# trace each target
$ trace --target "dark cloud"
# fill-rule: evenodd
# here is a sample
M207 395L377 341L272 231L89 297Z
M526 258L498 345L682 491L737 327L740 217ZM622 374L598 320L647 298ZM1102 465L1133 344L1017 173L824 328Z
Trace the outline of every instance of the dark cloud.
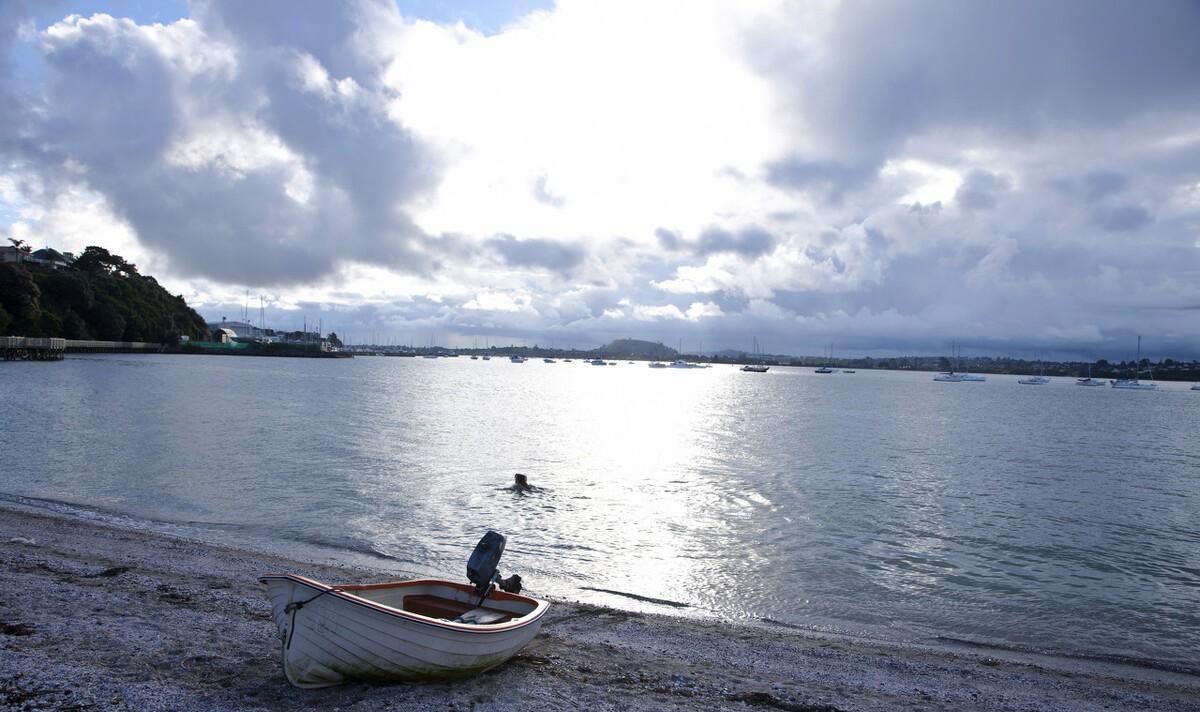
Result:
M678 232L659 227L655 230L654 234L662 248L671 251L675 251L681 248L683 241Z
M25 0L2 0L0 4L0 170L4 169L5 160L23 160L23 154L28 151L30 138L26 129L31 102L14 90L14 52L19 39L21 25L29 21L33 14L34 4Z
M499 255L505 264L515 267L543 269L563 275L568 274L583 262L585 255L583 248L578 245L547 239L536 238L518 239L511 235L501 234L487 241L487 245Z
M1120 232L1139 230L1153 222L1153 216L1144 208L1135 204L1121 204L1112 206L1101 207L1093 212L1093 222L1107 231Z
M1194 35L1200 24L1200 3L1182 0L1132 4L1121 0L1071 0L1049 3L1027 0L997 3L884 1L839 3L827 33L813 50L793 38L808 36L803 13L796 13L796 28L780 28L776 17L746 38L752 64L789 99L796 115L803 115L808 148L793 153L767 170L771 181L788 186L853 186L914 140L946 129L1021 138L1049 130L1108 127L1141 115L1195 110L1200 100L1200 44Z
M750 226L734 232L717 227L709 227L702 232L692 246L694 253L700 257L718 253L728 253L737 255L747 259L755 259L774 251L777 241L775 236L763 229L756 226Z
M435 184L439 166L429 151L386 115L387 98L372 77L383 68L351 47L363 5L316 4L317 14L276 11L266 4L204 2L197 6L198 23L142 28L130 21L101 17L67 20L68 31L49 34L43 42L47 70L42 111L28 113L24 130L34 138L20 157L53 186L56 181L83 181L134 227L140 242L167 257L174 272L240 284L279 285L310 282L332 274L344 262L371 263L406 272L427 273L436 265L403 205ZM178 159L193 138L209 144L199 162ZM180 63L174 55L189 56L190 67ZM83 168L65 175L66 165ZM282 44L296 37L301 46Z
M770 163L766 168L766 178L768 182L781 187L816 190L823 193L832 200L840 201L847 191L860 187L874 177L878 167L878 161L867 161L860 163L820 160L810 160L798 155L793 155L784 159Z
M1010 188L1011 183L1006 177L981 170L973 170L964 179L956 193L955 201L960 207L970 210L989 210L996 206L998 196Z
M353 77L363 84L373 81L374 67L353 49L353 41L364 29L371 9L383 10L383 3L378 0L351 0L347 2L331 3L320 0L257 0L250 2L235 0L191 0L192 15L212 35L232 40L235 45L252 50L283 48L310 54L335 77Z
M1128 178L1120 172L1109 170L1092 171L1081 177L1080 182L1085 199L1089 202L1094 202L1123 191L1129 183Z

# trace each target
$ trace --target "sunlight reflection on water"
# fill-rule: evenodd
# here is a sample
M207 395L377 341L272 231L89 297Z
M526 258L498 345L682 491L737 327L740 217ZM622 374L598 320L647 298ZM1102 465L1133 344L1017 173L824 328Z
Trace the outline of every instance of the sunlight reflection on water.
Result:
M907 638L942 635L1037 647L1183 661L1200 646L1200 624L1194 604L1200 589L1200 412L1198 395L1172 385L1155 394L1071 387L1066 380L1041 389L1017 388L1014 379L993 376L987 383L938 384L927 374L872 372L818 376L808 370L776 368L752 375L724 365L704 370L652 370L641 364L601 368L573 363L368 358L328 361L153 356L71 358L60 364L2 364L0 384L9 406L0 417L6 463L0 491L90 506L150 519L215 526L223 537L248 532L286 544L304 542L389 557L409 567L458 577L470 548L487 527L510 537L503 569L521 572L533 591L651 610L656 606L583 589L602 588L688 603L703 614L767 618L805 625ZM506 490L515 472L525 472L540 490L520 496Z

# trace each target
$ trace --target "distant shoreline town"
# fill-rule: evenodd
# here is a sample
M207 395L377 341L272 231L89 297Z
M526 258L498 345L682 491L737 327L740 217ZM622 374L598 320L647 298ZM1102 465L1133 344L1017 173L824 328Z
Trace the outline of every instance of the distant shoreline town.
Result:
M338 358L369 355L422 357L531 358L567 360L685 361L691 363L829 368L838 370L965 371L982 374L1003 374L1104 379L1125 378L1131 373L1152 371L1155 379L1166 381L1200 381L1200 362L1171 359L1128 361L1043 361L1006 357L909 356L846 358L758 353L735 350L689 353L657 342L621 338L594 349L507 345L482 348L423 347L373 344L345 344L335 332L325 333L321 329L277 330L250 323L248 311L244 319L207 322L179 296L170 295L151 276L141 275L135 266L99 247L89 247L78 256L46 247L35 251L20 240L10 240L11 246L0 246L0 336L37 339L34 350L10 340L0 351L0 359L44 358L50 361L72 352L161 352L259 356Z

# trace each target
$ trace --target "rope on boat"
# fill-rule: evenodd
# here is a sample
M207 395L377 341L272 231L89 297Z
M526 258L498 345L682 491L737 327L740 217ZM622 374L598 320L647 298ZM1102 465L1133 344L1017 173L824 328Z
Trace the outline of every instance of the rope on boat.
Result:
M285 650L290 650L290 645L295 628L295 619L296 611L325 594L342 590L335 587L331 587L306 600L297 602L290 602L285 607L284 612L291 614L287 638L285 645Z

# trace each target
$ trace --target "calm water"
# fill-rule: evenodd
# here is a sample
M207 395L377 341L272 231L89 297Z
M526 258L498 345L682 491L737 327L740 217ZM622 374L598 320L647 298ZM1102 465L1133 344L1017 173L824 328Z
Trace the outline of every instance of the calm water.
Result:
M256 542L289 552L462 577L469 549L488 527L510 537L502 572L520 572L531 591L628 607L657 607L582 587L610 589L686 603L698 614L754 618L902 640L948 637L1073 654L1125 656L1193 667L1200 641L1200 394L1172 383L1156 394L1080 388L1061 378L1046 388L1016 386L1015 378L991 376L986 383L934 384L929 374L862 371L828 376L786 367L751 375L727 366L687 371L561 363L380 358L328 361L188 356L98 356L52 364L0 362L0 494L77 505L135 525L181 527L219 541ZM544 490L523 497L503 490L518 470Z

